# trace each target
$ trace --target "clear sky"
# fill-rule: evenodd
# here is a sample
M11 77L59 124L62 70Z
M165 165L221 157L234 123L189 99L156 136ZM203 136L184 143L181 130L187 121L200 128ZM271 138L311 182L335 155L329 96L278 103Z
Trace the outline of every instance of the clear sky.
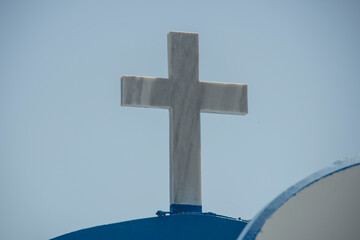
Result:
M201 114L203 210L234 217L251 218L277 195L296 182L340 159L360 154L360 1L309 1L191 1L8 1L0 0L0 239L46 239L87 227L140 218L155 216L156 210L169 210L169 118L167 110L120 107L120 76L125 75L167 77L167 31L199 32L200 50L200 80L206 81L248 84L249 114L245 116Z

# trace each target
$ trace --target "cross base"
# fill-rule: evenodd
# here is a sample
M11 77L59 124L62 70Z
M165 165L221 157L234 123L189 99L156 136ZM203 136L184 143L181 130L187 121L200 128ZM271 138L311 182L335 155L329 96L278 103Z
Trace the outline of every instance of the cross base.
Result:
M202 207L201 205L197 205L179 204L171 204L170 207L170 213L173 214L182 213L193 212L197 212L201 213L202 211Z

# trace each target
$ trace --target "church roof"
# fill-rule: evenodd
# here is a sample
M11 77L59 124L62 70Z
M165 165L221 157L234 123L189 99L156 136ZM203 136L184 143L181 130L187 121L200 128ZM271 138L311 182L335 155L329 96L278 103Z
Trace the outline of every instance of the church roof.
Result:
M185 213L181 214L173 214L165 216L147 218L99 226L81 230L66 234L52 239L53 240L97 240L134 239L156 239L160 240L165 239L209 239L207 240L216 239L236 239L247 224L247 221L243 221L238 219L221 216L211 213Z

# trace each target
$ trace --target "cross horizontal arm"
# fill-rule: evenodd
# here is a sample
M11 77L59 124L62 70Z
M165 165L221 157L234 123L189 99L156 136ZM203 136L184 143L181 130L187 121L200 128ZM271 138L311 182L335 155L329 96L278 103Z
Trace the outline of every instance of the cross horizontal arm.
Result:
M202 82L200 82L201 94L202 94L201 105L200 107L202 112L218 113L239 114L244 115L248 113L247 84L237 84Z
M121 105L124 106L149 107L164 108L170 108L170 94L171 84L169 79L161 78L142 77L132 76L121 76Z

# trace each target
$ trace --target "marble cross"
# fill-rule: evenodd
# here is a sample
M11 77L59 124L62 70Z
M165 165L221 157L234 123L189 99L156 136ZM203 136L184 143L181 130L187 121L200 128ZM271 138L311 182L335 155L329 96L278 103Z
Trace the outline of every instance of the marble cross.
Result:
M167 37L168 49L168 78L159 78L132 76L121 76L121 105L126 106L163 108L169 110L170 120L170 213L189 212L202 212L201 187L201 157L200 134L200 112L224 113L233 114L247 114L248 110L247 91L247 85L205 82L199 82L199 54L198 33L169 32Z

